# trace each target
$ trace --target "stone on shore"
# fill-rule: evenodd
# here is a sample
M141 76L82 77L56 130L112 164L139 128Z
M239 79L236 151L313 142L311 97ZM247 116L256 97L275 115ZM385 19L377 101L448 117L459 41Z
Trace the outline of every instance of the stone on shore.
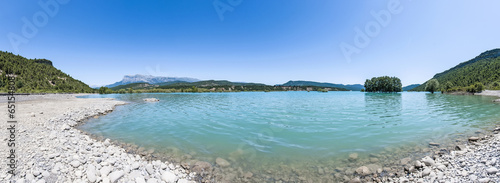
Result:
M422 161L426 166L433 166L435 163L435 161L431 158L428 156L427 156L423 158Z
M471 137L467 140L474 142L479 140L481 138L477 137Z
M87 177L87 180L88 178L89 182L93 182L92 183L97 181L96 172L95 166L94 166L91 164L90 163L87 167L86 173Z
M69 164L74 168L78 168L80 165L81 164L80 161L76 160L74 160Z
M118 179L119 179L124 176L124 172L122 171L116 171L114 172L110 174L109 173L109 178L112 183L114 183L118 181Z
M178 180L177 176L173 173L169 171L164 171L166 172L163 172L161 177L163 181L164 181L168 183L174 183Z
M486 169L486 170L488 174L496 174L498 171L498 169L494 167L493 167Z

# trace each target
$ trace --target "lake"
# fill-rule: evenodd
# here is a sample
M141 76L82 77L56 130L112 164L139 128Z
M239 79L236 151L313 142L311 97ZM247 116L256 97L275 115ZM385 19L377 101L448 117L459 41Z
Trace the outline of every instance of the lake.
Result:
M153 149L173 161L189 163L196 161L206 161L219 167L215 172L236 181L252 172L251 180L263 182L313 180L317 182L326 182L340 180L360 166L371 164L374 170L379 169L387 173L398 167L399 160L406 157L414 159L434 153L448 147L453 147L453 143L497 124L500 120L500 105L491 102L492 97L433 94L421 92L407 92L391 94L354 92L241 92L237 93L189 93L88 95L80 98L113 98L131 103L117 107L115 111L97 119L91 119L79 128L89 133L124 143L134 144L145 149ZM229 161L229 166L216 165L216 157ZM159 103L143 102L143 98L159 98ZM441 143L440 147L428 146L429 142ZM351 153L356 153L359 158L347 158Z

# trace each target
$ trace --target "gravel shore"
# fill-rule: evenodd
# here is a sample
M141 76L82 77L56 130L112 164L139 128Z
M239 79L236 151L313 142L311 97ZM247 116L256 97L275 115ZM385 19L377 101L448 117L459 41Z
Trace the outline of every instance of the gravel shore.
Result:
M127 149L113 143L109 139L97 140L80 131L76 127L89 118L104 115L110 112L118 105L124 105L125 102L108 99L79 99L69 94L60 94L56 95L40 95L18 96L16 106L15 146L16 176L9 174L9 158L4 158L11 156L9 144L9 127L7 109L2 110L1 136L4 141L0 146L1 163L0 168L0 182L35 182L39 183L50 182L146 182L150 183L169 182L187 183L198 182L232 182L228 175L220 177L205 176L206 173L212 172L215 165L207 162L197 161L186 165L151 159L138 153L128 153ZM500 182L500 127L493 130L492 134L484 134L469 138L466 143L457 145L454 150L444 149L443 153L434 153L430 156L414 161L409 158L404 158L396 168L365 165L357 168L346 169L346 176L327 180L337 180L342 179L346 182ZM500 92L494 91L489 91L482 94L500 97ZM324 170L319 172L332 172L333 176L342 175L333 170ZM378 158L370 158L371 162L378 162ZM244 178L250 182L258 179ZM0 102L6 105L4 96ZM308 180L299 179L304 183Z
M0 170L0 182L34 182L38 183L51 182L139 182L146 182L150 183L161 182L175 182L182 183L195 182L196 174L176 165L167 162L155 161L149 161L138 155L126 153L124 149L110 143L109 139L103 141L98 141L89 137L75 128L80 123L88 118L109 113L118 105L124 105L125 102L108 99L77 99L75 95L63 94L55 95L44 95L16 96L16 120L18 121L15 125L15 148L9 147L10 133L8 129L12 124L7 123L7 105L5 99L1 100L6 109L2 111L1 136L4 142L0 146L1 165ZM9 173L10 168L8 164L11 159L17 160L15 172L15 176ZM5 158L12 155L9 149L15 149L14 158Z
M395 182L478 182L482 183L491 182L500 182L500 128L498 125L497 128L493 129L491 134L482 136L470 137L466 144L456 146L454 151L437 156L431 157L425 157L406 166L405 170L408 175L391 180ZM473 95L492 96L500 97L500 91L490 90L486 90L482 92ZM500 102L498 98L493 102Z

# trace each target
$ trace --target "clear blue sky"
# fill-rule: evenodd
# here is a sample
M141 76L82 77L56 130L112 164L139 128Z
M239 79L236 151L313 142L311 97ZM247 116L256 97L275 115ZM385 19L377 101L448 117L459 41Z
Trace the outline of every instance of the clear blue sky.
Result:
M13 1L2 1L0 7L0 50L13 52L29 58L46 58L52 61L57 68L90 85L103 85L119 81L124 75L139 74L186 77L279 84L291 80L308 80L346 84L363 83L366 78L383 75L396 76L402 79L403 85L424 82L435 74L474 57L484 51L500 47L500 26L498 22L500 1L496 0L482 1L416 1L406 0L396 1L382 0L378 1L294 0L189 0L158 0L154 1L96 0L77 1L73 0L17 0ZM340 48L350 45L357 50L348 57ZM355 39L366 33L369 40ZM372 11L380 15L378 23ZM45 8L38 3L52 5Z

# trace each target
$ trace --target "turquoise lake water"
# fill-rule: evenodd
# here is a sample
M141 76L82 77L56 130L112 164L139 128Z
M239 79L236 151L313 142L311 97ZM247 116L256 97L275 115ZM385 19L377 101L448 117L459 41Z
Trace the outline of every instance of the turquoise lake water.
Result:
M131 103L117 107L115 111L99 118L89 120L81 129L95 135L126 143L132 143L144 148L172 154L180 161L189 153L189 158L206 161L213 163L218 156L230 161L233 170L240 168L268 180L282 171L292 171L299 166L305 177L319 176L308 172L317 172L318 167L333 169L340 166L357 166L363 162L354 164L345 160L350 153L358 153L361 158L375 154L396 151L403 157L418 147L426 148L429 142L445 143L451 139L465 136L489 127L500 122L500 105L491 102L492 97L443 95L418 92L406 92L394 94L388 94L353 92L242 92L238 93L182 93L160 94L119 94L82 96L82 98L114 98ZM159 98L160 102L152 103L144 102L143 98ZM297 172L288 174L281 172L286 176L302 174ZM384 161L380 161L380 166L390 166ZM388 157L400 158L390 154L379 158ZM324 176L336 176L332 173Z

